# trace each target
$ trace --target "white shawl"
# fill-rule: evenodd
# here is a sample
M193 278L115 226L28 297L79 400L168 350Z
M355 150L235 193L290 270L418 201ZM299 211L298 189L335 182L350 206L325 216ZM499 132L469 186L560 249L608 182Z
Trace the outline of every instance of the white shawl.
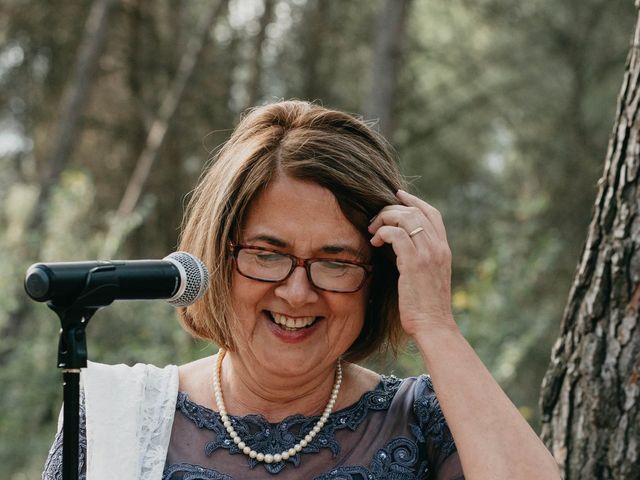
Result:
M178 388L178 369L173 364L162 369L151 365L137 364L132 367L124 365L107 365L89 362L88 368L83 369L81 376L85 397L87 437L87 480L135 479L148 480L160 480L165 463L175 411Z

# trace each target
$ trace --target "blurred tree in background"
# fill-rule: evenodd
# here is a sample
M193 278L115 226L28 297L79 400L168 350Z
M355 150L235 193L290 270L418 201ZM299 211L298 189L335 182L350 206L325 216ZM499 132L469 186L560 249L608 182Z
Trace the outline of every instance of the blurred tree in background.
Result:
M174 250L185 199L217 145L222 144L246 107L283 98L301 98L380 120L380 128L394 144L415 191L443 212L454 257L454 309L462 330L522 412L538 428L537 398L588 224L605 153L635 14L631 0L531 0L523 3L504 0L350 0L192 0L97 0L90 2L3 0L0 4L0 335L0 410L0 477L14 479L38 478L52 437L62 395L55 366L58 320L43 306L27 301L20 283L31 262L98 258L159 258ZM160 302L122 302L97 314L88 330L90 359L105 362L181 363L215 352L215 347L191 340L175 322L173 310ZM422 362L409 350L397 359L373 359L375 367L401 375L419 373ZM60 131L71 114L76 115L67 146L60 147ZM104 40L88 19L102 4ZM55 152L63 152L58 170L51 174ZM81 101L65 111L71 90ZM82 83L81 61L86 61L87 83ZM50 179L50 192L42 199L42 189Z

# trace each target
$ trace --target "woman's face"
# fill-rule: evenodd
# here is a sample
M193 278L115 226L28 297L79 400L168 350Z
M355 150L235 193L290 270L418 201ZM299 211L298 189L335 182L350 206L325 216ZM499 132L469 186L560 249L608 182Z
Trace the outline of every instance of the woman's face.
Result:
M358 291L351 293L337 293L317 289L309 281L304 268L298 266L286 280L278 283L269 283L246 278L235 270L232 279L232 301L239 325L237 351L244 361L276 373L294 375L313 374L313 370L326 368L345 352L358 336L363 326L367 302L368 282ZM366 263L370 261L370 245L343 214L333 194L328 190L314 183L281 176L253 201L239 236L241 244L265 247L305 259L319 257L352 260ZM297 322L295 327L284 327L275 321L290 323ZM307 326L297 326L312 322Z

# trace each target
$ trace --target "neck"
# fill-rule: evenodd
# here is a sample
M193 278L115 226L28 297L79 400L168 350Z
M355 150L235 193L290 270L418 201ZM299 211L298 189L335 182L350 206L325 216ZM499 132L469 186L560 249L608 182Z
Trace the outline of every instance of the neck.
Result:
M229 414L239 416L259 413L271 422L278 422L290 415L299 414L309 416L321 414L329 399L335 380L336 364L334 363L320 370L310 372L297 376L284 376L256 368L251 364L247 364L240 356L233 352L227 352L223 360L221 376L221 386L226 406Z

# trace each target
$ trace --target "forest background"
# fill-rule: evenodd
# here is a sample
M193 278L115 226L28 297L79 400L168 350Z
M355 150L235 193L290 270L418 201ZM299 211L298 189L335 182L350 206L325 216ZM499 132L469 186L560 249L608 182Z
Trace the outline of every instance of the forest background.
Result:
M454 259L454 310L463 332L526 418L539 431L538 395L586 233L604 159L635 16L631 0L447 0L192 0L0 1L0 403L0 478L38 479L53 434L62 396L56 362L58 320L44 305L27 301L21 285L25 270L33 262L103 258L160 258L174 250L185 199L210 157L249 106L287 98L307 99L373 119L395 147L416 192L443 212ZM88 329L89 359L109 363L182 363L215 352L215 347L193 340L178 327L173 309L162 302L120 302L97 314ZM420 358L409 348L397 358L374 358L368 363L380 371L401 376L422 372ZM89 61L84 78L77 65ZM92 12L97 24L84 25ZM96 47L92 69L90 45Z

